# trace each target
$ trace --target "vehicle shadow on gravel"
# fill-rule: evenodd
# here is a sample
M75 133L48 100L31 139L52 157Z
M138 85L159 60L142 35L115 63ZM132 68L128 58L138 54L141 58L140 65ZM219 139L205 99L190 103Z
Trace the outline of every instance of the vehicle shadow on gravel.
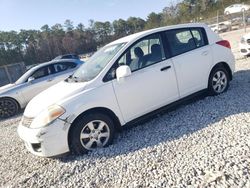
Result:
M170 142L191 135L196 132L209 126L216 126L217 123L220 124L227 120L227 118L234 118L233 115L250 112L250 70L245 70L236 72L227 92L218 96L212 97L202 95L193 99L188 101L188 104L182 105L168 111L160 114L148 121L139 123L132 127L124 129L122 132L118 133L112 145L106 148L99 149L82 156L69 155L65 157L59 158L59 160L66 163L75 160L82 160L92 158L100 159L101 158L111 158L122 155L127 155L138 150L142 150L145 148L151 148L153 152L155 145L163 144L163 147L167 147L169 141Z

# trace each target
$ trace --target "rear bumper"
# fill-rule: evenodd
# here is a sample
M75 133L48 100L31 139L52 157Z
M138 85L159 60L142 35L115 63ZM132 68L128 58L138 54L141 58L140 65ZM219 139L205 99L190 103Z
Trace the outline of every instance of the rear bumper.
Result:
M20 124L18 127L18 134L20 138L24 141L26 147L32 154L43 157L50 157L60 155L69 152L68 139L68 130L64 128L64 122L58 119L48 126L43 128L34 129L30 128L28 128Z

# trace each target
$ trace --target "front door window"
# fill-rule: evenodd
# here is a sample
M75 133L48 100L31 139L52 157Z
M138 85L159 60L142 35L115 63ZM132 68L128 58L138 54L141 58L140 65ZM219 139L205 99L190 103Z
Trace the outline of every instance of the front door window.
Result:
M123 56L118 60L118 64L121 65L126 65L130 66L132 72L143 68L159 62L165 59L165 57L162 45L161 39L159 34L155 34L140 40L127 50Z

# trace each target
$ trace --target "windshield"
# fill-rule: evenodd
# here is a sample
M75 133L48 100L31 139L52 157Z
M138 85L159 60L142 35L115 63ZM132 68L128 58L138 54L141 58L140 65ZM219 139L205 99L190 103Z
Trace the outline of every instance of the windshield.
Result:
M88 60L72 75L72 78L76 79L78 81L89 81L96 77L110 61L124 45L126 43L120 43L118 44L117 44L106 46L102 48L98 51Z
M34 71L35 70L36 70L33 66L32 68L26 71L15 83L17 84L21 84L27 81L30 76Z

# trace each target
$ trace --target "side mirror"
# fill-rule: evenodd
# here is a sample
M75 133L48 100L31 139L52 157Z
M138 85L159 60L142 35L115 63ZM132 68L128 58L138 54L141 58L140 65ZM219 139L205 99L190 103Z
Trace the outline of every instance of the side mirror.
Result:
M131 71L130 67L126 65L121 65L123 66L118 67L116 71L116 75L117 79L118 82L125 78L126 77L127 77L131 75Z
M33 77L29 77L28 79L28 83L32 82L32 81L36 79Z

